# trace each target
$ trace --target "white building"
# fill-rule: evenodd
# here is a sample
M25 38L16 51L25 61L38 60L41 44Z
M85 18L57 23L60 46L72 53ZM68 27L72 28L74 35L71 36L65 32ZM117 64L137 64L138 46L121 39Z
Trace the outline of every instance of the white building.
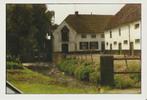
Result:
M65 18L65 19L53 33L53 37L54 37L53 41L54 45L53 46L54 52L62 52L66 53L79 52L84 52L95 51L99 52L100 51L104 51L105 49L104 37L104 33L105 27L112 17L111 15L82 15L77 13L76 11L74 15L70 15Z
M125 5L111 20L108 24L104 33L105 33L105 48L108 53L109 51L113 52L113 53L117 51L119 53L132 53L137 52L135 53L140 53L141 49L141 45L140 41L141 35L141 5L139 4L127 4L129 5Z
M110 15L82 15L77 13L76 11L74 15L70 15L65 18L65 19L53 33L53 38L54 36L53 42L53 46L54 52L62 52L66 53L79 52L83 52L94 51L98 52L102 51L104 53L109 53L111 50L111 53L132 53L137 52L135 53L140 53L141 49L140 45L141 45L140 41L141 35L141 5L139 4L127 4L118 12L114 16Z

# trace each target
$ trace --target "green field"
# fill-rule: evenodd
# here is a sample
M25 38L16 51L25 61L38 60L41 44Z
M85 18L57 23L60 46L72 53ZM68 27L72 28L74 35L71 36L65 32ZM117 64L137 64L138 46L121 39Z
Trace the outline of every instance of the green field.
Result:
M7 81L8 81L13 84L16 88L20 89L23 93L28 94L79 94L89 94L110 93L140 93L141 81L141 76L137 74L131 75L122 75L124 74L119 75L115 75L115 86L113 87L101 87L100 84L100 67L99 63L95 62L89 62L85 60L80 60L68 58L69 59L62 59L59 64L55 67L49 65L45 66L44 67L42 63L40 67L39 65L38 67L39 63L37 63L32 66L25 67L20 69L18 69L15 67L8 67L9 66L16 66L16 64L11 63L7 66ZM115 62L114 63L115 67L114 68L115 71L139 71L141 70L140 61L127 61L128 66L126 66L126 62L124 61L117 61ZM99 59L96 57L95 57L95 58ZM95 60L98 61L100 60Z
M51 94L77 94L82 93L80 94L87 93L99 93L99 92L95 86L90 86L88 83L86 84L81 83L77 81L76 82L72 80L73 84L68 84L70 83L63 80L56 79L55 77L51 77L40 74L41 73L34 72L30 70L25 68L26 69L20 70L7 70L7 80L10 82L24 93L33 94ZM63 74L61 77L63 77L66 81L66 78Z

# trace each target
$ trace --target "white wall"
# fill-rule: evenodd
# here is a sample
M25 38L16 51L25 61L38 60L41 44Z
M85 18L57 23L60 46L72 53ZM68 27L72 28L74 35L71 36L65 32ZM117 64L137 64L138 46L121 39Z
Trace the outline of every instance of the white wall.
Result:
M112 29L111 28L112 34L112 38L110 38L110 30L108 30L104 32L105 34L105 46L106 50L110 50L110 43L112 43L112 50L118 50L118 43L122 43L122 50L129 50L129 28L130 30L130 42L133 42L134 44L134 50L140 50L140 43L138 44L135 43L135 39L142 39L140 38L141 34L141 29L140 31L141 25L141 21L136 21L131 23L123 25L122 25L118 27L116 27ZM134 26L137 22L138 23L140 24L139 28L135 29ZM119 36L119 28L121 28L121 36ZM127 40L128 42L128 44L124 44L124 40ZM114 46L114 41L117 41L117 44L115 45ZM108 41L109 45L107 47L107 43Z
M96 33L83 33L86 34L87 37L86 38L82 38L81 35L83 34L78 33L80 34L77 34L76 40L77 46L77 50L80 51L84 51L79 49L81 48L78 47L80 47L79 44L81 42L98 42L98 49L96 49L97 51L101 50L101 42L104 41L104 38L101 38L101 34L103 33L98 33L96 34L96 38L92 38L91 35Z
M101 50L101 42L104 41L104 38L101 38L101 33L96 34L96 38L92 38L91 35L91 33L83 33L88 35L87 36L86 38L82 38L80 33L77 34L75 30L70 27L64 20L59 26L53 33L54 38L53 43L54 44L53 47L53 51L56 52L61 52L62 50L61 51L62 47L61 48L63 42L64 43L63 41L62 43L61 36L61 31L64 26L66 26L69 30L69 40L68 45L69 43L68 47L69 46L68 50L69 48L69 52L79 51L83 51L78 47L80 47L79 44L81 42L87 42L98 41L99 45L99 49L96 50Z
M141 49L141 33L142 35L141 29L141 21L135 21L137 22L133 22L130 26L131 35L130 33L131 40L134 44L134 49L139 50ZM140 27L136 29L134 29L134 25L137 23L139 23L140 25ZM136 39L140 39L140 43L139 44L137 43L136 45L135 40Z
M76 31L75 33L74 29L72 29L64 20L59 26L53 33L54 38L53 43L54 44L53 47L53 51L56 52L61 52L62 50L61 51L62 47L61 48L63 42L64 43L63 41L62 43L61 36L61 31L64 26L66 26L69 30L69 38L68 45L69 43L68 47L69 46L68 50L69 48L69 52L75 51L75 41Z

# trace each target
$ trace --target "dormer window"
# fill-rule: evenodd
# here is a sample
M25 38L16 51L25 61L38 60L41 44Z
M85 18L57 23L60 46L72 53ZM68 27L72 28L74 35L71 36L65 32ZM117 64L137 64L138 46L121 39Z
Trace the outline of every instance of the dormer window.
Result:
M81 38L86 38L88 36L84 34L83 35L82 33Z
M91 37L92 38L96 38L96 34L92 34Z

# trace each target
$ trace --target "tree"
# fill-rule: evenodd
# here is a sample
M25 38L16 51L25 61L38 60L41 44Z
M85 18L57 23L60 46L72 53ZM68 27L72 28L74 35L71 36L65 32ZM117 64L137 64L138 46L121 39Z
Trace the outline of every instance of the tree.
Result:
M7 55L8 53L15 56L21 56L22 59L27 58L27 59L30 58L37 52L37 53L44 52L45 50L44 46L45 44L46 33L50 32L49 31L49 27L52 25L51 20L52 16L51 11L48 11L45 4L33 4L35 5L29 4L7 4L6 7L6 38Z

